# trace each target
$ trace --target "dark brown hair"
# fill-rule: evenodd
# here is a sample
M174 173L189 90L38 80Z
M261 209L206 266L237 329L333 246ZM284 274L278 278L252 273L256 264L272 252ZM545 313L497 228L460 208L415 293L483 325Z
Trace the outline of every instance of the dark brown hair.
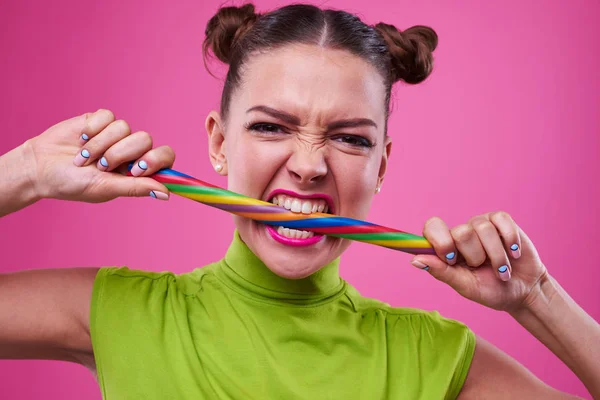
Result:
M416 84L426 79L432 70L433 60L432 53L437 45L438 38L434 30L425 26L414 26L401 32L393 25L382 23L371 26L365 24L357 16L341 10L323 10L313 5L299 4L288 5L265 14L256 14L254 4L246 4L240 7L222 7L209 21L206 28L203 46L205 64L210 55L209 50L220 60L229 65L221 100L221 114L226 120L232 94L240 82L240 68L254 52L272 50L293 43L311 44L329 48L346 50L366 60L377 69L383 78L386 90L386 127L388 118L392 84L401 80L410 84Z

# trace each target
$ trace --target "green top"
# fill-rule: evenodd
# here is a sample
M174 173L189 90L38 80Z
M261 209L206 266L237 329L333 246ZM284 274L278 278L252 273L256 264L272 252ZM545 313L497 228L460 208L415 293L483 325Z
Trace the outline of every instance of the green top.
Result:
M471 362L475 345L475 335L464 324L441 317L438 313L406 308L394 308L379 301L363 297L338 275L339 258L311 276L300 280L287 280L272 273L245 245L237 233L223 260L184 274L160 273L112 267L100 269L93 287L90 328L99 382L104 400L138 399L454 399L461 389Z

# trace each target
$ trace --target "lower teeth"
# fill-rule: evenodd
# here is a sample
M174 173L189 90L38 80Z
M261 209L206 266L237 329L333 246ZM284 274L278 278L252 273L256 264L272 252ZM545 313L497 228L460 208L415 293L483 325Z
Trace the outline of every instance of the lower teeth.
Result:
M312 232L300 230L285 228L281 226L280 225L277 229L278 234L279 234L285 237L297 239L306 239L314 236L314 233Z

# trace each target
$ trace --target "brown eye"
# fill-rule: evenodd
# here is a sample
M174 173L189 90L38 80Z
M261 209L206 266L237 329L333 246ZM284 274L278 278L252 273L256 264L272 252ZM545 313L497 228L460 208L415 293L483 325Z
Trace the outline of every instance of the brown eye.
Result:
M334 137L334 140L351 145L352 146L360 147L364 147L368 148L373 147L372 143L367 139L361 136L353 135L342 135Z
M249 129L255 131L263 133L283 133L283 132L280 126L275 124L263 123L258 123L250 126Z

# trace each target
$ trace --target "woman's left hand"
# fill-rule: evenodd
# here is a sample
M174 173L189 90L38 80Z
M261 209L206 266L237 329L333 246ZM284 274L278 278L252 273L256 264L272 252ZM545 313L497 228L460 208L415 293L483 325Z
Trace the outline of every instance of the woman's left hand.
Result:
M515 311L530 304L540 292L540 284L549 277L547 271L530 239L506 212L492 212L472 217L467 224L458 225L450 230L444 221L437 217L430 218L425 224L423 235L432 245L438 255L416 255L411 262L419 268L428 270L435 278L448 284L464 297L496 310Z

